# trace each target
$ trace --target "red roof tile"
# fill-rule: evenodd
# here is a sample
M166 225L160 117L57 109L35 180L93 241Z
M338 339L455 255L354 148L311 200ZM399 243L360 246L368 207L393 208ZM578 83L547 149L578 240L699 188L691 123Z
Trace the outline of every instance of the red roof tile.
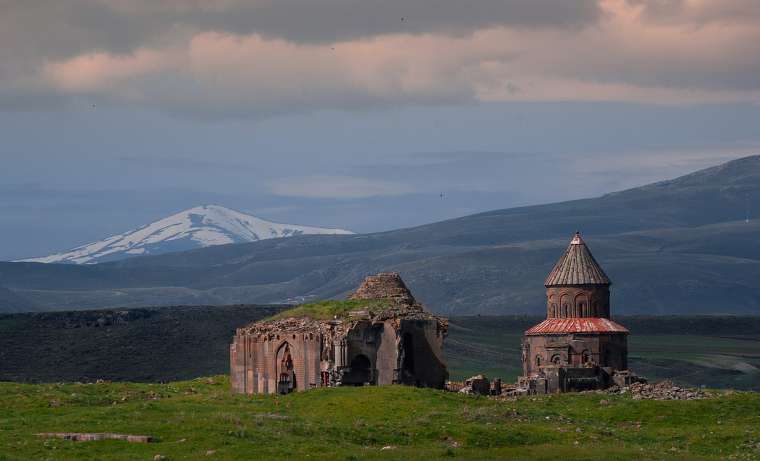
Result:
M594 317L588 317L586 318L549 318L527 330L524 335L566 334L575 333L593 333L624 334L630 333L627 329L621 325L609 319Z

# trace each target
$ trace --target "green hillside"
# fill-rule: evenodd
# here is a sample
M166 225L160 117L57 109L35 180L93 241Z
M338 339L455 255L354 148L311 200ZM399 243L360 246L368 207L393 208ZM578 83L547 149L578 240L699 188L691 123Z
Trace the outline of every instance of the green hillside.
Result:
M323 389L284 396L243 396L231 394L225 376L158 385L103 383L99 384L31 385L0 383L0 401L4 402L0 418L0 460L63 459L133 460L296 459L335 460L480 459L549 460L669 459L696 460L757 459L760 455L760 394L728 392L715 398L695 401L643 401L624 396L563 395L500 401L433 390L397 386ZM113 441L77 442L36 437L40 432L104 432L155 436L155 443L142 444Z

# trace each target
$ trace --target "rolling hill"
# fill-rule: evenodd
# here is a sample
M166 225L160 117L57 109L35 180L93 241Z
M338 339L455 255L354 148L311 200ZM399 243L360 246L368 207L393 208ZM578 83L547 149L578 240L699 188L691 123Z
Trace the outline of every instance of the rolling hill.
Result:
M435 312L451 314L542 313L544 303L543 280L576 229L581 231L595 256L613 280L613 312L630 314L699 313L760 314L760 221L751 216L753 203L760 197L760 156L750 156L671 180L588 199L493 211L408 229L364 235L308 235L135 258L87 266L27 263L0 263L0 283L46 309L71 309L119 306L195 304L276 303L343 296L368 273L389 270L399 271L416 296Z

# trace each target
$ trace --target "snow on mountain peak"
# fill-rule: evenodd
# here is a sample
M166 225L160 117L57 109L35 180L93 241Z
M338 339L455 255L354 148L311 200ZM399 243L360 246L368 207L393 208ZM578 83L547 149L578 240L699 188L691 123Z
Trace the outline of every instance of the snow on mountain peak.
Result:
M90 264L120 259L137 255L157 254L232 243L241 243L306 234L353 234L348 230L274 223L224 207L216 205L205 205L183 211L137 229L78 247L67 252L41 257L22 260L26 262Z

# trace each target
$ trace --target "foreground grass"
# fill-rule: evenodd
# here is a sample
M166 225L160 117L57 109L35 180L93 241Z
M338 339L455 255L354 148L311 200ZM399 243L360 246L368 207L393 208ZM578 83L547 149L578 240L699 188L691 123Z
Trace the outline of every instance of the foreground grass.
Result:
M433 459L453 457L457 459L664 459L760 459L760 393L727 393L710 400L678 402L635 401L626 397L589 394L553 396L504 401L399 386L323 389L285 396L241 396L231 394L225 376L167 384L135 384L127 383L36 385L0 383L0 460L54 459L151 460L160 453L166 460L205 459ZM157 443L133 444L118 441L78 442L39 439L34 433L54 431L130 433L157 436Z

